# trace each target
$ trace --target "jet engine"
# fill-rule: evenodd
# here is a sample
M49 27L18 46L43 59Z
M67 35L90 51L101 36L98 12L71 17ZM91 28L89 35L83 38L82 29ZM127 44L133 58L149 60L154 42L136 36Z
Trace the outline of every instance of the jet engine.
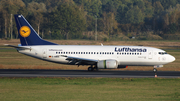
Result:
M107 69L105 68L109 69L113 69L118 67L118 62L115 60L102 60L97 63L97 68L100 69Z

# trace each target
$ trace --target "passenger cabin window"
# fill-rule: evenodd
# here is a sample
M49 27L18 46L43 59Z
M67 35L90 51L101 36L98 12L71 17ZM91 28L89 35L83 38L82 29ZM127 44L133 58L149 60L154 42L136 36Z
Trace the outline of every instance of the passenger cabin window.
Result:
M56 52L56 54L99 54L110 55L108 54L112 55L115 53L113 52ZM142 55L142 53L132 53L134 52L131 53L126 52L128 53L124 52L120 53L122 52L118 52L114 54L121 55ZM168 54L166 52L158 52L159 56L160 55Z

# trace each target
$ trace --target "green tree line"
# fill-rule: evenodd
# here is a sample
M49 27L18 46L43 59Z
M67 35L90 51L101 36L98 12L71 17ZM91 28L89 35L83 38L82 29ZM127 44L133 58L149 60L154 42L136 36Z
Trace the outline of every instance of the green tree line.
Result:
M98 35L105 40L123 39L118 36L124 36L128 38L132 37L136 37L140 39L148 39L149 36L156 36L161 37L158 39L180 39L180 0L0 0L0 38L11 39L18 38L18 33L15 22L13 16L15 14L21 14L27 19L37 32L42 38L51 39L87 39L94 40L95 36L96 24L97 21L97 31ZM101 40L99 36L97 40Z

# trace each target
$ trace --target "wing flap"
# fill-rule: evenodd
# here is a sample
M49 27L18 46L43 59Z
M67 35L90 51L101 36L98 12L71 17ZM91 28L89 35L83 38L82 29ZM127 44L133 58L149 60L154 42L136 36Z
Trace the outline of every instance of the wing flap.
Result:
M71 56L62 55L60 56L67 57L66 60L70 61L69 62L69 63L78 65L82 65L83 63L90 64L94 64L98 62L98 60L94 59L83 58L79 57Z

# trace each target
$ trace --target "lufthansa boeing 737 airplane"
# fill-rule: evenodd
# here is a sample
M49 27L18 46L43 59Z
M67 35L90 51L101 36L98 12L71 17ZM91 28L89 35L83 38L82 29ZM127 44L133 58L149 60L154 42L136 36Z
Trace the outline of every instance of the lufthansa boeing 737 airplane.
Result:
M157 67L163 67L163 65L171 62L175 61L175 58L169 54L168 54L163 50L155 48L150 47L138 46L105 46L101 45L97 46L89 45L60 45L50 42L43 40L36 32L28 22L23 16L24 15L14 15L18 31L21 44L17 46L10 45L6 45L16 48L18 52L26 55L40 59L47 61L63 64L76 65L89 65L88 70L89 71L93 71L94 69L98 70L99 69L108 69L125 68L128 66L154 66L154 70L155 72Z

